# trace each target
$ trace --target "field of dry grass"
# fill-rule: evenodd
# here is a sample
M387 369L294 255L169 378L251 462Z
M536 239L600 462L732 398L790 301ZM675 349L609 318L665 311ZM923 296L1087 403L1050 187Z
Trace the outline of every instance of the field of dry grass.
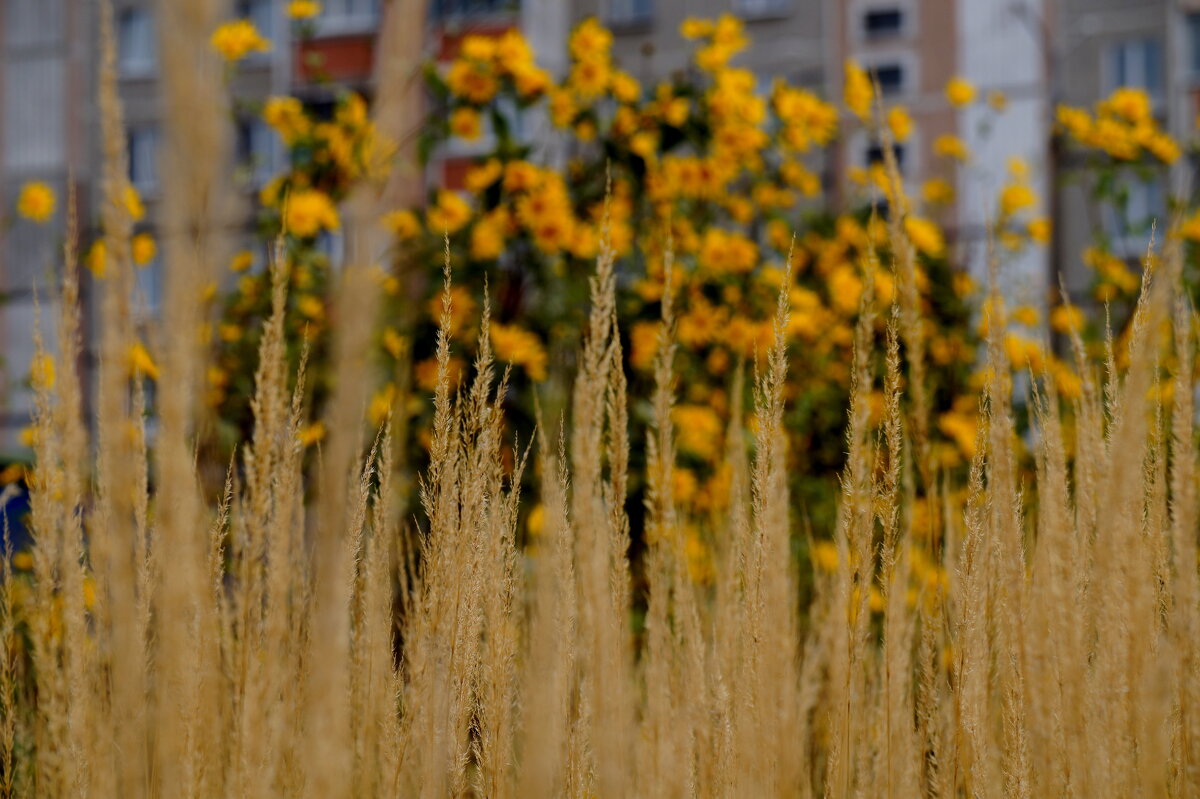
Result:
M486 310L476 360L463 385L451 383L450 291L445 297L430 452L415 520L399 516L389 424L370 430L362 414L370 378L360 354L370 333L368 262L349 264L335 298L349 323L335 331L335 394L323 414L327 432L313 480L303 466L304 370L290 375L283 347L288 265L281 255L271 264L273 313L264 328L255 383L253 436L240 445L218 504L205 501L194 460L197 379L207 365L195 300L220 246L221 184L206 165L220 161L225 134L194 107L219 107L190 29L209 29L213 4L199 0L167 13L167 86L178 102L169 106L166 246L168 274L155 449L147 451L142 375L129 379L131 268L120 195L125 179L110 34L100 98L108 136L106 230L112 275L103 285L101 362L95 442L80 412L78 258L67 240L55 378L37 381L32 579L18 582L5 561L0 620L0 796L615 797L1071 797L1200 795L1200 585L1198 581L1193 311L1184 298L1178 243L1170 243L1141 290L1131 336L1096 362L1074 341L1082 396L1060 401L1051 382L1033 380L1035 482L1022 482L1002 317L988 322L988 371L974 460L964 486L930 468L922 331L911 244L898 217L889 229L897 287L883 359L870 357L871 285L861 303L835 544L820 564L797 561L794 542L803 527L788 494L783 428L789 293L781 290L771 347L737 379L753 382L753 429L742 429L740 408L724 439L731 498L716 541L711 582L693 580L682 531L694 512L672 498L675 456L672 285L665 285L649 438L632 442L613 252L601 246L568 415L541 419L535 442L509 440L503 420L507 372L490 354ZM645 552L631 561L626 500L631 448L647 452ZM386 190L352 196L347 235L365 251ZM516 522L529 501L541 503L545 520L534 544L522 547ZM1150 390L1161 362L1175 372L1171 399ZM870 426L868 395L883 393L883 424ZM801 572L815 587L811 604L800 604ZM524 472L536 475L537 497L520 494Z

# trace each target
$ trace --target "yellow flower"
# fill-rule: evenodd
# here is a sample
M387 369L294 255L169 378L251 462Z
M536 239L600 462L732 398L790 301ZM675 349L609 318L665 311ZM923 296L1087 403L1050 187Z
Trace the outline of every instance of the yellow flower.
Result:
M330 198L325 193L315 189L302 189L292 193L285 202L284 219L284 228L286 232L301 238L308 238L316 235L322 230L337 230L341 226L336 208Z
M551 86L551 78L548 71L527 62L515 66L511 70L511 74L519 94L525 99L545 92Z
M504 169L503 187L506 191L515 193L530 190L538 179L539 172L536 166L526 161L514 161L508 163Z
M991 90L987 96L987 101L990 107L997 112L1002 112L1007 108L1008 100L1004 92L997 90Z
M1069 135L1078 140L1085 141L1089 139L1093 126L1093 120L1086 110L1061 104L1056 108L1056 121Z
M305 448L309 447L319 442L325 438L326 434L326 429L322 421L317 421L306 426L297 432L297 441Z
M129 357L130 369L133 376L137 377L144 375L153 380L159 380L159 371L146 348L138 341L130 347Z
M843 313L849 315L857 312L863 288L863 283L852 266L846 263L842 263L835 267L829 274L827 278L827 285L832 305Z
M470 218L471 212L469 204L455 192L447 190L442 190L438 192L436 204L427 210L427 223L431 232L453 234L466 225Z
M607 56L611 48L613 39L611 32L604 28L594 16L585 20L572 32L569 42L569 49L573 58L582 60L602 56Z
M144 217L145 211L143 203L139 193L131 184L126 184L123 194L123 200L125 208L131 220L135 222L139 221Z
M265 52L270 50L270 42L263 37L255 27L252 21L244 19L224 23L214 31L210 39L210 46L229 62L240 60L252 52Z
M576 138L581 142L591 142L596 138L598 131L594 122L589 119L583 119L574 125L574 133Z
M975 99L976 89L972 84L961 77L956 76L946 83L945 91L945 95L949 103L955 107L961 107L970 104Z
M738 233L726 231L716 228L710 228L705 231L701 244L698 261L701 267L717 274L734 273L744 273L752 270L758 259L758 246L752 241Z
M474 313L475 309L475 302L469 290L461 285L456 285L451 288L450 295L450 315L448 332L453 336L462 330ZM442 316L444 291L439 291L429 302L427 308L432 319L439 324Z
M1152 154L1162 162L1168 164L1173 164L1181 155L1179 144L1167 134L1159 132L1152 135L1143 142L1143 146Z
M823 572L832 573L837 571L839 560L837 545L830 541L815 541L810 553L814 567Z
M296 306L298 311L307 318L313 321L319 321L324 317L325 309L324 305L320 298L312 295L304 295L298 298Z
M1181 236L1194 242L1200 242L1200 210L1198 210L1181 223L1178 231Z
M929 220L913 216L907 216L904 221L904 228L912 244L921 252L930 257L940 257L944 252L945 246L944 237L936 224Z
M713 408L705 405L679 404L672 409L672 418L675 423L680 450L706 460L712 460L718 453L723 435L723 425Z
M142 233L133 236L131 242L131 253L134 264L140 266L144 266L151 262L155 257L157 253L157 247L154 239L149 233Z
M925 182L922 187L922 196L926 203L933 205L943 205L953 202L954 196L954 189L947 181L941 178L934 178Z
M499 209L495 212L478 219L471 232L470 252L473 260L491 260L499 257L503 251L505 243L504 226L506 213Z
M1098 106L1102 113L1110 113L1122 118L1128 122L1136 124L1150 120L1152 115L1152 108L1150 99L1145 90L1139 88L1121 87L1113 91L1106 100L1102 101Z
M493 349L498 360L520 366L533 381L540 382L546 380L547 355L541 343L535 334L516 325L509 325L493 322L490 328L490 337Z
M1078 307L1071 305L1061 305L1056 307L1051 311L1050 320L1052 328L1061 333L1076 332L1082 330L1085 320L1083 313Z
M419 220L413 211L405 209L390 212L383 217L381 221L382 226L389 231L400 240L411 239L420 233L421 227Z
M526 521L526 527L530 536L535 538L539 536L544 529L545 521L545 509L543 504L539 503L532 507Z
M844 67L845 73L844 101L846 105L856 116L865 121L868 117L873 96L873 87L867 74L855 61L847 60Z
M1038 217L1029 221L1027 227L1027 232L1031 240L1040 244L1045 244L1049 242L1052 230L1050 221L1044 217Z
M321 11L321 4L313 0L290 0L286 10L289 18L299 20L311 19L319 15Z
M398 359L407 347L406 339L396 330L392 326L384 329L382 337L382 343L384 348L393 358Z
M969 151L965 143L959 137L949 134L943 134L935 139L933 146L934 153L940 156L952 158L959 161L966 161L969 157Z
M630 350L629 359L632 367L641 371L648 371L653 365L654 357L657 352L660 323L644 321L634 322L630 330Z
M244 272L252 266L254 261L254 253L249 250L242 250L237 253L231 258L229 266L230 270L236 273Z
M30 372L30 382L35 390L51 390L54 386L56 377L54 356L46 354L34 357L31 363Z
M591 57L583 60L576 62L569 75L569 81L583 100L590 100L602 94L609 85L611 77L610 63L605 59L596 57Z
M890 131L897 142L904 142L910 137L913 126L913 120L905 108L898 106L891 109L888 114L887 120Z
M284 143L290 145L307 134L310 128L310 123L300 100L294 97L286 96L274 96L267 99L263 106L262 119L276 131Z
M938 422L938 427L942 434L953 441L966 458L974 457L976 450L977 419L964 413L956 411L951 411L941 415Z
M1035 341L1010 333L1005 338L1005 346L1012 369L1029 369L1040 372L1044 364L1044 357L1040 345Z
M631 138L629 145L629 149L634 153L640 156L647 161L653 161L657 153L658 141L658 137L656 133L649 131L640 131Z
M24 183L19 193L16 207L19 214L23 217L37 223L44 223L53 215L56 205L56 194L48 184L38 181Z
M386 420L396 401L396 385L390 382L373 395L368 408L367 415L368 419L373 426L378 427Z
M613 73L611 80L611 89L614 96L619 102L634 104L641 98L641 86L637 79L625 72L618 71Z
M1014 309L1011 316L1012 320L1016 323L1030 327L1035 327L1038 323L1039 315L1037 309L1027 305L1023 305Z
M480 115L475 109L463 107L455 110L450 116L449 127L454 136L467 140L473 140L480 137L482 130Z
M688 17L680 24L679 33L683 38L691 40L707 37L713 33L714 26L711 20Z
M1006 185L1002 190L999 199L1001 213L1005 216L1010 216L1034 205L1037 199L1035 193L1026 185L1019 183Z
M496 39L490 36L474 35L465 36L460 44L459 53L460 57L477 61L489 61L494 58L496 50Z
M97 280L105 278L107 261L106 252L106 246L103 239L99 239L94 242L85 258L85 265Z
M498 159L492 158L484 163L473 167L468 171L464 179L464 185L467 190L473 193L478 193L484 191L496 182L503 175L503 167Z
M447 75L447 84L454 95L463 97L475 104L481 105L490 101L498 89L498 82L488 63L459 59L452 64Z

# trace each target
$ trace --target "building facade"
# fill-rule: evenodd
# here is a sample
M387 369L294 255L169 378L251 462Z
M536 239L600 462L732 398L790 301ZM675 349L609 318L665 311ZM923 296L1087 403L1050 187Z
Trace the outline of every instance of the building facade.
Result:
M1168 130L1180 140L1192 139L1200 106L1200 0L571 0L431 0L425 20L429 55L448 63L464 35L520 28L551 73L566 72L566 39L572 25L593 14L614 30L614 60L648 87L686 66L692 45L678 34L686 16L740 15L754 44L734 62L753 71L764 94L777 76L840 101L844 61L851 59L871 70L886 101L905 105L913 115L914 131L898 152L910 196L930 177L953 182L957 199L938 216L960 258L979 279L988 272L988 228L1013 155L1027 164L1030 183L1056 230L1053 245L1001 254L1006 293L1028 303L1045 304L1063 276L1072 295L1084 297L1090 279L1077 254L1101 230L1132 260L1144 249L1146 235L1132 221L1165 215L1168 195L1189 190L1183 163L1172 174L1131 184L1126 220L1088 202L1085 185L1067 179L1078 164L1050 143L1056 104L1089 106L1120 84L1144 87ZM28 416L30 397L25 381L32 353L33 284L48 285L61 260L68 178L75 184L84 247L98 235L90 211L99 205L100 146L96 110L96 4L88 0L0 0L0 185L6 210L0 254L0 287L9 299L0 309L0 341L5 357L0 384L0 448L11 448ZM251 19L274 46L239 63L231 74L238 184L245 209L237 236L252 244L256 192L285 163L283 145L257 113L269 95L291 93L319 110L347 86L369 97L381 0L324 0L320 17L301 28L286 16L286 0L235 0L233 14ZM161 113L153 0L114 0L121 96L125 110L130 177L148 209L138 229L154 233L159 194L158 165ZM845 201L849 171L881 158L880 143L849 122L846 135L820 166L827 193L837 203ZM61 207L51 224L41 227L11 218L17 190L27 180L44 180L56 189ZM429 185L457 186L474 156L488 147L487 137L474 142L450 141L432 160L425 175ZM513 124L550 162L560 157L560 140L541 113L526 110ZM983 97L997 92L1007 99L1003 111L982 100L957 110L948 103L943 87L955 75L970 81ZM161 269L154 263L138 271L145 318L152 323L161 295ZM962 138L974 154L968 166L956 167L934 152L933 143L947 133ZM43 298L43 318L54 317L48 296ZM337 237L328 243L336 261Z
M34 352L32 332L36 322L34 287L40 287L41 327L47 347L54 347L54 320L57 309L47 289L61 263L67 216L64 209L69 194L68 183L73 183L81 214L85 219L94 179L88 133L95 115L89 76L94 58L94 4L83 0L5 0L0 6L0 196L0 290L4 298L0 311L0 456L17 445L17 433L27 422L33 399L26 379ZM36 225L14 214L18 192L26 181L42 181L53 188L58 198L58 211L45 225Z

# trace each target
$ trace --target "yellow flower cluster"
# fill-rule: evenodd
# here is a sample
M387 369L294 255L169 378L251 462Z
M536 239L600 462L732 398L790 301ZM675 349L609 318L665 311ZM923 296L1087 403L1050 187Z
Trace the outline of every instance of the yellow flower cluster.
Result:
M291 194L284 203L284 228L287 233L302 238L310 238L323 231L333 231L340 228L340 222L335 205L326 193L314 189L301 189Z
M276 131L285 145L290 146L311 133L312 125L299 98L288 96L272 96L265 101L262 113L263 120Z
M540 382L547 378L547 354L538 337L531 332L515 324L509 325L493 322L490 329L490 337L493 349L498 360L521 367L532 380Z
M533 53L524 37L516 30L510 30L498 37L471 35L463 39L458 58L452 63L446 76L447 85L454 96L475 105L482 105L493 99L504 80L511 81L519 96L525 99L531 99L545 92L551 81L548 73L534 63Z
M222 24L211 34L210 45L227 61L232 62L240 60L253 52L266 52L270 50L270 42L263 37L251 21L247 19L240 19Z
M865 122L870 116L871 106L874 96L874 91L870 78L864 69L855 62L848 60L844 66L844 103L849 110Z
M696 52L695 61L698 67L709 72L715 72L727 66L732 57L745 48L749 42L744 34L741 20L730 14L724 14L715 21L692 18L688 18L681 24L680 33L686 39L702 40L705 44Z
M758 257L758 246L752 241L739 233L715 228L708 228L702 237L698 260L700 267L716 274L741 273L748 272L756 265Z
M781 81L776 81L772 97L773 108L783 127L780 136L781 143L798 152L807 152L813 144L824 146L830 143L837 134L837 110L832 104L825 102L809 91L789 87Z
M1085 264L1095 271L1097 279L1095 294L1098 301L1105 302L1110 301L1120 295L1130 295L1136 292L1140 285L1140 276L1131 270L1124 260L1098 247L1088 247L1084 252L1082 257Z
M1143 89L1124 87L1117 89L1107 98L1096 103L1093 114L1083 108L1061 105L1057 108L1056 115L1059 128L1075 141L1087 148L1100 150L1118 161L1136 161L1145 153L1165 164L1173 164L1180 157L1180 147L1174 139L1160 128L1154 116L1151 101Z

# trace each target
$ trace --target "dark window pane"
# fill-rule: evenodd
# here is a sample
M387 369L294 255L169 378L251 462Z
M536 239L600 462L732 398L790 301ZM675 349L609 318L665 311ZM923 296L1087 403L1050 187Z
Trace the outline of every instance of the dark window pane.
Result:
M895 8L889 9L879 9L866 12L863 19L863 27L868 37L872 38L898 34L901 30L903 25L903 12Z
M903 90L904 75L903 68L897 64L877 65L873 70L875 78L878 82L880 89L884 95L893 95Z

